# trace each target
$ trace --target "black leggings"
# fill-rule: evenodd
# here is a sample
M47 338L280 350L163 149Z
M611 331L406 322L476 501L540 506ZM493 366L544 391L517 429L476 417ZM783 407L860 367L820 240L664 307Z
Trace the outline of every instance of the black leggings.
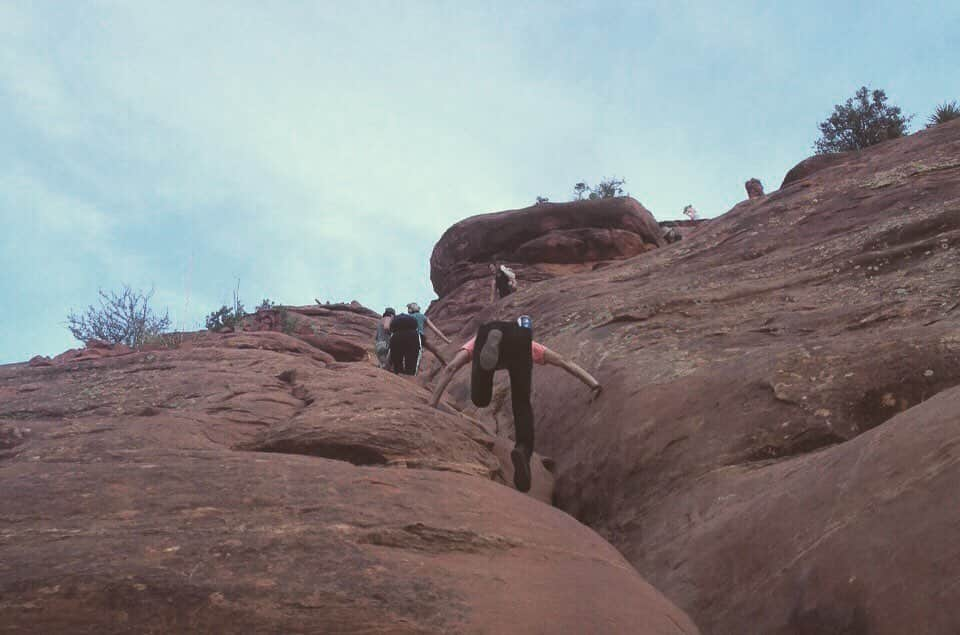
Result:
M394 373L402 373L410 375L416 375L419 360L421 347L419 334L416 329L395 332L391 337L390 344L390 358Z
M488 407L492 397L493 379L495 370L485 371L479 364L480 353L491 329L501 330L503 334L500 347L500 354L496 370L505 369L509 372L516 443L524 448L528 458L532 455L534 444L533 410L530 399L532 378L532 333L530 329L523 328L514 322L490 322L482 325L478 330L474 348L471 381L471 397L474 404L479 407Z

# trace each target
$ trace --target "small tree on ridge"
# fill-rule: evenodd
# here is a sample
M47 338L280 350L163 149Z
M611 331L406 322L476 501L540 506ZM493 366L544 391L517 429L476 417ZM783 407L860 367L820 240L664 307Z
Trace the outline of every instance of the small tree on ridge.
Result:
M835 105L833 113L830 117L818 125L822 135L815 143L815 149L818 154L860 150L883 141L904 136L907 131L907 124L913 116L903 116L900 107L887 105L887 96L883 90L870 90L864 85L856 93L854 98L850 98L842 105Z

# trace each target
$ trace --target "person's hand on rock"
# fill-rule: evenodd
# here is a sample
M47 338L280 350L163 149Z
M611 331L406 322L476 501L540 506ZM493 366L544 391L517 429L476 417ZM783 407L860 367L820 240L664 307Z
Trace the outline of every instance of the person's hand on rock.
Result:
M598 384L591 389L590 403L594 402L599 396L603 389L602 385Z

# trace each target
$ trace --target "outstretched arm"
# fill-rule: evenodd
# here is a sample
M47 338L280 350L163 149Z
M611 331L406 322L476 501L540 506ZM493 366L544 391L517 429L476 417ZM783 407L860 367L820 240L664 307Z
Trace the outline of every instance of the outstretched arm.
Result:
M434 324L428 317L426 320L426 325L444 340L448 344L451 342L450 339L445 336Z
M468 351L460 350L449 364L442 372L431 397L430 405L436 408L447 386L453 378L457 371L471 360L471 355Z
M593 397L596 397L602 389L600 383L589 373L584 369L572 361L568 360L558 353L546 347L544 353L544 363L551 365L558 366L575 377L589 387L593 392Z

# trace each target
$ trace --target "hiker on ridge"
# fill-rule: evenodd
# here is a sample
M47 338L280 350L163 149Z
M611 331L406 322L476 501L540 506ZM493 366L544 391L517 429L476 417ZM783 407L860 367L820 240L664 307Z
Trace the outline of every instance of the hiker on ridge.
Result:
M477 407L487 407L492 397L494 372L504 368L509 372L516 444L510 455L514 470L514 484L519 491L527 492L531 485L530 459L534 448L534 426L532 405L530 399L533 363L558 366L591 388L591 402L602 390L600 383L580 366L533 340L529 316L522 316L515 322L497 321L484 323L479 327L477 335L462 346L437 383L431 398L431 406L437 407L446 387L460 368L472 361L471 386L471 399ZM478 345L479 353L473 354Z
M390 362L394 373L412 375L416 374L421 352L421 342L418 330L418 321L411 315L402 313L392 317L389 329L391 333L389 351L390 349Z
M375 351L379 364L379 368L390 368L390 341L391 337L390 326L392 319L396 314L395 310L391 307L387 307L378 323L375 338Z
M445 343L450 344L451 340L444 335L426 315L421 312L419 304L415 302L412 302L407 304L408 313L417 320L418 328L422 347L428 350L440 361L443 366L447 366L447 362L435 347L428 337L425 331L425 327L428 327L440 337Z
M494 276L491 285L490 303L495 302L498 294L501 299L511 294L517 290L517 279L514 271L504 265L495 262L490 264L490 272Z

